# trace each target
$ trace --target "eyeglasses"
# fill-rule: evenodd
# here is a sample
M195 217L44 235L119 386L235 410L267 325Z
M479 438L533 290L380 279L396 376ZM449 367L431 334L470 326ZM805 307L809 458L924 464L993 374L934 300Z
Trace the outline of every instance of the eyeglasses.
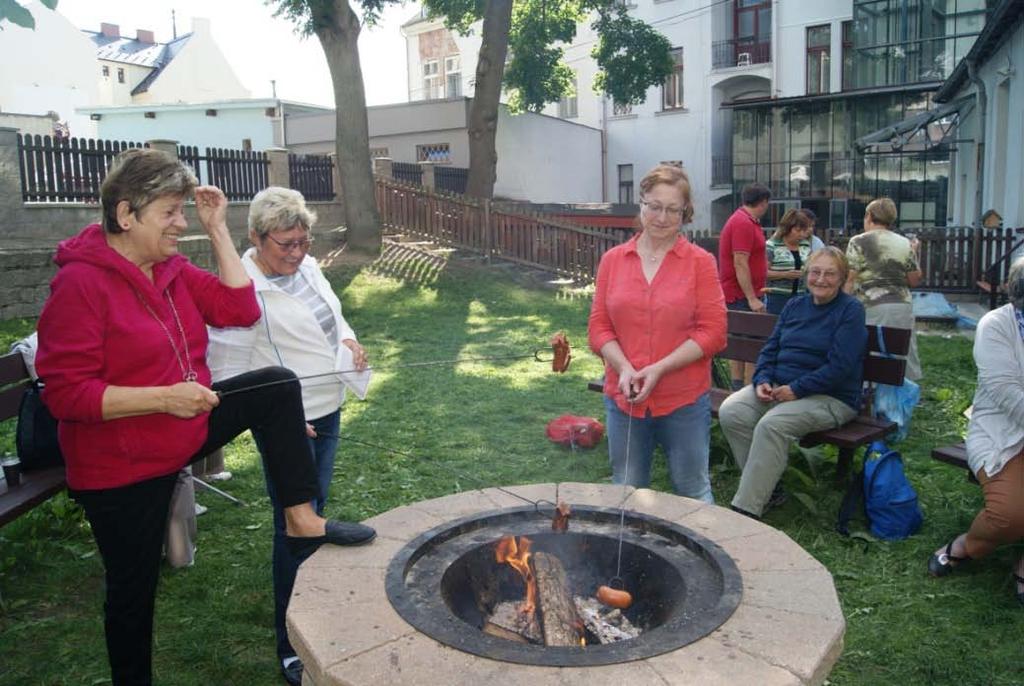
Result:
M830 281L837 279L840 275L838 271L834 270L810 269L808 272L808 278L815 279L824 278Z
M657 203L653 203L646 201L641 201L641 205L645 211L653 215L659 215L664 214L670 217L681 218L684 211L683 208L668 206L667 207Z
M304 251L307 250L314 241L313 237L309 237L287 241L279 241L268 234L266 237L286 252L291 252L296 249Z

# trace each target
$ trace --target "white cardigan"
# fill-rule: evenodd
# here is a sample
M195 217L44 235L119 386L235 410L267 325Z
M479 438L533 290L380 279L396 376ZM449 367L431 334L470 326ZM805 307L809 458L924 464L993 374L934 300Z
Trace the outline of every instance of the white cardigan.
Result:
M307 254L298 270L328 305L335 319L338 335L338 351L328 340L314 314L298 299L277 288L266 277L254 261L255 248L249 248L242 257L242 264L253 281L262 313L260 320L250 328L210 328L207 359L214 381L222 380L249 371L268 366L285 366L301 377L341 369L340 340L356 339L355 334L342 315L340 303L314 259ZM338 377L324 377L302 382L303 405L307 419L321 418L339 408L345 397L344 388Z
M986 313L977 326L973 352L978 372L978 381L966 441L969 465L976 474L983 467L990 478L1000 471L1008 461L1024 448L1024 343L1018 328L1012 303Z

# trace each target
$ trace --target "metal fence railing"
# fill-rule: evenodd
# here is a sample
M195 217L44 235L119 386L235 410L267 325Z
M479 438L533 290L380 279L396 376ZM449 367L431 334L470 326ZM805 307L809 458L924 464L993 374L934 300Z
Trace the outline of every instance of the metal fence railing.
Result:
M392 174L394 179L406 183L418 185L422 185L422 169L420 165L416 163L392 162Z
M335 195L333 179L333 163L331 157L324 155L296 155L290 154L288 158L289 166L289 184L291 188L300 191L307 200L333 200Z

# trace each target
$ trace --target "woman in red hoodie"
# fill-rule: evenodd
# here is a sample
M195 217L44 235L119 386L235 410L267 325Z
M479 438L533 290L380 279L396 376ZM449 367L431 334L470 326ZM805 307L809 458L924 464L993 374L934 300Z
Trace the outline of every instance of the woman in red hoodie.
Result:
M324 542L348 545L370 541L376 533L364 525L327 521L315 514L309 502L318 495L317 478L306 434L299 384L292 373L279 367L258 370L213 385L206 362L207 326L251 326L260 316L253 288L226 227L226 198L216 187L197 187L194 174L174 157L156 150L130 150L118 157L101 187L102 225L94 224L59 245L55 259L60 268L39 321L38 373L45 384L43 399L59 423L59 439L66 463L69 493L85 510L104 563L106 579L105 629L114 685L151 683L151 644L154 600L169 503L178 470L223 445L247 428L259 426L273 445L264 450L267 472L284 506L289 543L302 560ZM200 221L210 241L220 277L197 268L178 253L178 242L186 227L183 206L193 191ZM245 388L270 382L281 382L250 391Z

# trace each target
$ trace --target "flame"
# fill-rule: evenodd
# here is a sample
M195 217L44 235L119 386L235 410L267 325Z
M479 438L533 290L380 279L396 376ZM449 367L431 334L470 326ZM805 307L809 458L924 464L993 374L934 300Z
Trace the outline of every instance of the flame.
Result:
M498 564L510 564L522 577L526 586L526 599L520 607L520 612L530 615L534 613L536 605L537 589L536 581L529 563L531 542L530 538L522 537L505 536L500 539L496 546L495 557Z

